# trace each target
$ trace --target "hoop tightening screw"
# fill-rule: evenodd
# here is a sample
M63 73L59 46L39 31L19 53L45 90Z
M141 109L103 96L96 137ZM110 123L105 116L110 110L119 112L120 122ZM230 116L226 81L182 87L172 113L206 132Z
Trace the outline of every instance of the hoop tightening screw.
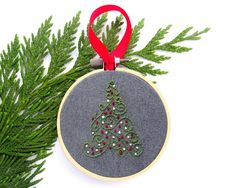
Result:
M104 62L102 58L98 57L95 57L91 59L90 62L91 67L98 67L103 66ZM116 66L116 65L120 64L122 62L127 62L131 60L128 58L121 58L121 59L117 57L114 58L115 64L115 68Z

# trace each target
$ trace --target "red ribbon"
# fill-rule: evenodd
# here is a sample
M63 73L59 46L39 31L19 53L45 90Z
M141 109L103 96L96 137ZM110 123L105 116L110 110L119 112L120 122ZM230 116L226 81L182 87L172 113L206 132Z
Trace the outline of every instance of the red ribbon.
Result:
M132 32L131 23L128 15L121 7L114 5L105 5L96 9L92 14L90 18L90 20L88 28L88 37L93 48L99 55L103 60L104 62L104 70L115 70L115 58L123 58L128 46L131 36ZM109 11L117 11L124 15L125 19L126 19L127 25L125 33L122 39L115 49L110 53L107 48L100 40L96 35L92 28L92 25L95 19L102 14Z

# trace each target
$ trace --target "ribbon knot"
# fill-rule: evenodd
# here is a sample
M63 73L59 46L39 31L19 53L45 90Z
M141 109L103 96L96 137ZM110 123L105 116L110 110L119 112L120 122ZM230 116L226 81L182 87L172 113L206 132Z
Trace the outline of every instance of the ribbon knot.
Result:
M104 69L107 70L114 70L115 68L115 60L113 54L109 54L107 62L104 61Z

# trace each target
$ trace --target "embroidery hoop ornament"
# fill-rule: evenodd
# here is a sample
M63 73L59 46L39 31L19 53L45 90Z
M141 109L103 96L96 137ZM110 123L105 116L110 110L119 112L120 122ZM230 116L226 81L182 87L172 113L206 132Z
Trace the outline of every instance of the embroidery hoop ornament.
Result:
M132 31L131 27L131 23L129 18L126 12L121 8L115 5L105 5L98 8L93 12L91 16L90 21L88 28L88 36L90 40L91 44L95 51L99 54L101 58L98 64L103 63L103 70L96 70L78 79L69 89L66 93L61 103L58 113L57 120L57 124L58 138L62 148L66 156L71 163L77 168L87 174L95 178L111 181L115 181L119 180L128 179L142 173L148 169L156 163L162 154L164 150L168 140L169 134L169 116L168 109L164 100L158 89L156 87L151 81L149 81L143 76L140 73L122 68L117 68L120 61L127 61L127 59L123 59L125 53L129 43ZM61 118L62 109L66 101L70 94L79 83L91 76L96 74L100 74L105 71L114 71L114 70L118 72L127 73L137 77L141 79L147 83L158 95L162 103L165 110L166 116L166 129L167 129L164 142L159 152L156 156L154 160L153 160L145 167L139 171L135 173L126 176L118 177L111 177L97 174L79 164L72 156L68 150L63 140L61 129ZM109 11L117 11L123 14L126 19L127 25L126 31L122 39L119 44L113 52L109 53L105 45L101 42L92 29L92 24L97 17L104 13Z

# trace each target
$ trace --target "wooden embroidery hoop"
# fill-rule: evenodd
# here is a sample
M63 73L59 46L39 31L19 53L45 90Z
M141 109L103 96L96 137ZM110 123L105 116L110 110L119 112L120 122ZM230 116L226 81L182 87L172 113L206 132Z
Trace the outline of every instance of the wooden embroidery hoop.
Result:
M84 79L94 74L100 73L104 71L103 69L93 71L83 76L76 80L76 81L68 90L64 96L60 105L57 116L57 130L59 142L68 160L78 169L86 174L90 176L101 180L110 181L115 181L126 180L137 176L141 174L150 168L158 161L165 149L168 142L170 131L170 122L169 111L166 103L160 92L154 84L154 83L150 81L142 75L139 73L128 69L120 68L116 68L115 72L116 71L119 71L129 73L141 78L142 79L154 89L159 96L162 102L166 112L167 124L167 129L165 141L160 151L154 160L147 166L143 169L136 173L128 176L120 177L108 177L96 174L95 173L88 170L80 165L71 155L67 149L64 143L61 132L60 120L61 112L63 106L67 98L71 92L75 87L77 85Z

